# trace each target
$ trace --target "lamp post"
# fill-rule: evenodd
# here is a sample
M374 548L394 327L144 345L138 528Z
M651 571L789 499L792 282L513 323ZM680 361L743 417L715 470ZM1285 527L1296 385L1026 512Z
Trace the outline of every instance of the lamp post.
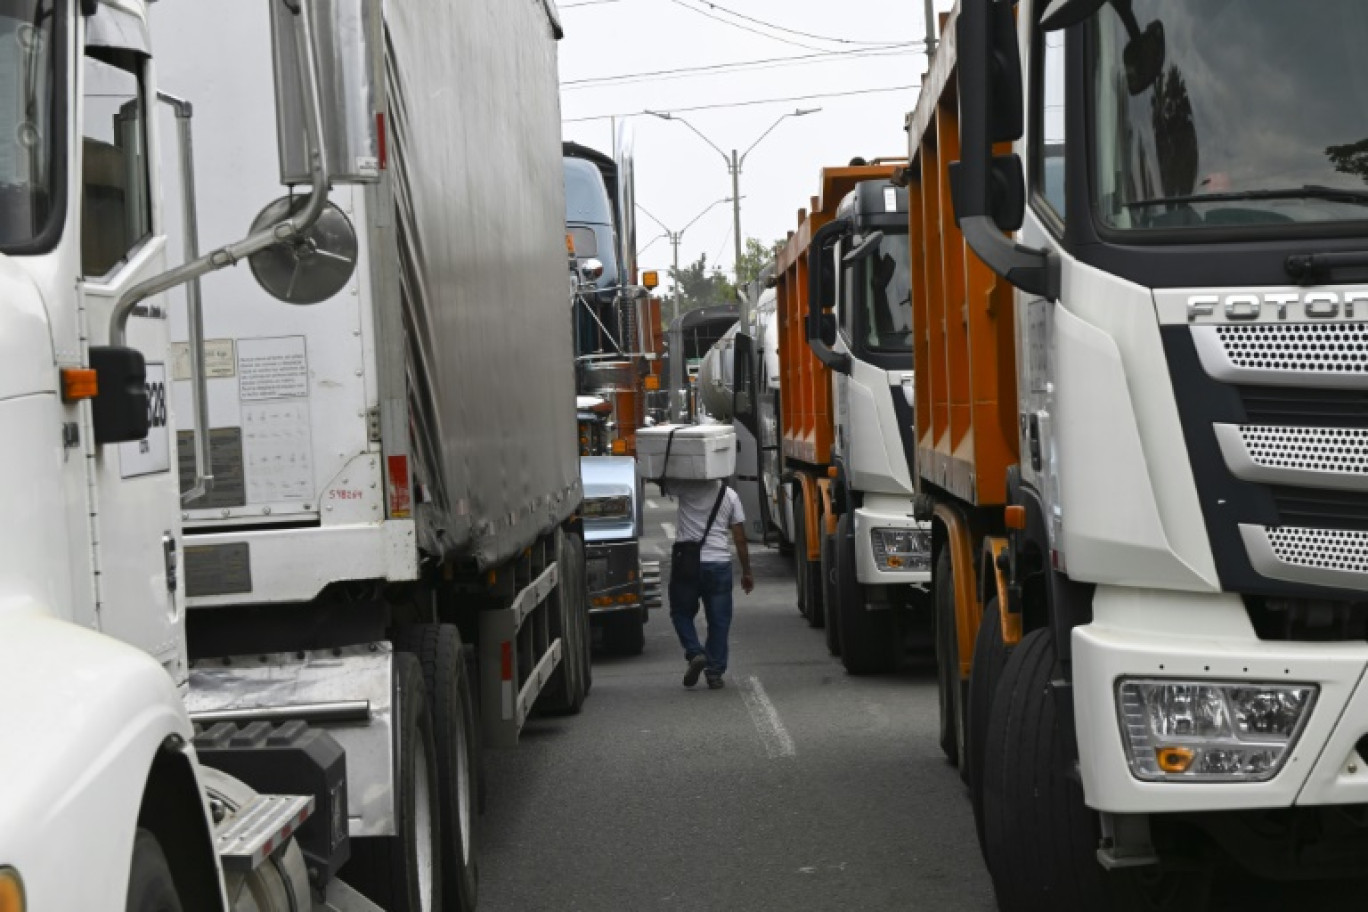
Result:
M782 115L743 152L739 154L734 147L729 154L710 139L689 121L670 112L646 111L646 113L664 120L679 122L687 127L721 155L732 179L733 227L735 254L734 269L738 290L740 286L740 268L743 251L740 216L739 179L746 157L786 118L803 116L821 111L821 108L801 108ZM744 296L740 296L740 317L743 328L748 325L748 306Z
M681 229L677 232L673 231L651 213L638 203L637 208L659 226L665 233L673 247L673 260L674 264L673 273L673 312L672 321L678 319L680 303L679 280L679 246L685 232L715 207L720 204L731 201L731 198L722 198L711 203Z

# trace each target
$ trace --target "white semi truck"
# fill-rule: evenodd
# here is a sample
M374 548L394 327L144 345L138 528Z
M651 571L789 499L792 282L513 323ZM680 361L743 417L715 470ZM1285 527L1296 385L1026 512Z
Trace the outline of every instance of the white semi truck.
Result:
M0 422L10 439L0 459L12 521L0 559L0 723L7 749L0 751L0 894L25 909L472 909L476 903L480 743L510 744L533 706L573 713L588 690L588 658L561 179L554 6L552 2L382 5L360 0L265 0L261 3L19 0L0 7L0 194ZM516 352L518 377L502 374Z

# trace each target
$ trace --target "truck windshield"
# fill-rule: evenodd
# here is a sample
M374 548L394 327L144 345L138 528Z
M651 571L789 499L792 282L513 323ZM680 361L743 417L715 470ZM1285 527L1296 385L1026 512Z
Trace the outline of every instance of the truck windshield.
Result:
M1091 63L1096 206L1103 223L1120 230L1206 230L1368 220L1368 72L1353 64L1368 43L1368 3L1358 0L1133 0L1106 6L1094 18Z
M903 233L887 233L881 241L879 251L866 261L865 328L866 344L870 349L884 351L910 351L912 343L911 328L911 303L908 238Z
M36 242L55 213L57 190L53 185L54 7L52 0L0 0L0 250L15 252Z

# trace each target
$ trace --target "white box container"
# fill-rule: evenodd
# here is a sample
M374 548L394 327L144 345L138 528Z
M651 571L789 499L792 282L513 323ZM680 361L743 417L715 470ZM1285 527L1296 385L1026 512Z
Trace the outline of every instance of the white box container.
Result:
M663 478L678 480L711 480L728 478L735 472L736 454L736 439L734 430L730 424L706 425L669 424L637 429L637 452L641 475L648 480ZM664 465L668 446L669 454L668 466ZM673 431L673 444L668 442Z

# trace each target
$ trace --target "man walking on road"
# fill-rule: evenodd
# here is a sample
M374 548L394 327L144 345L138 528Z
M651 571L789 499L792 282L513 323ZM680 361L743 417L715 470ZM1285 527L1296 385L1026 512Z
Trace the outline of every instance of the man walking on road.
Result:
M728 635L733 613L733 576L728 531L735 544L742 569L742 589L749 594L754 586L744 529L744 511L738 494L721 481L670 481L669 492L678 498L677 539L673 553L669 594L671 619L689 663L682 683L691 688L705 672L709 689L721 689L728 659ZM707 624L706 645L700 643L695 623L701 600Z

